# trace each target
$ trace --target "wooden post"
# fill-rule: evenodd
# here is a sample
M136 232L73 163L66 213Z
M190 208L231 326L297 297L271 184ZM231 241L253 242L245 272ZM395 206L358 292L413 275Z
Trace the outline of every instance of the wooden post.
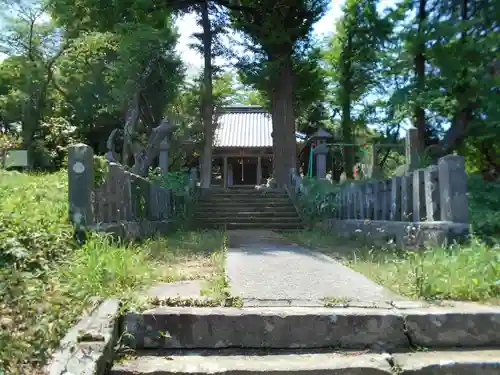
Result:
M262 169L261 160L261 156L258 156L257 161L257 185L261 185L262 175Z
M226 154L223 158L223 185L224 189L227 189L228 185L228 158Z

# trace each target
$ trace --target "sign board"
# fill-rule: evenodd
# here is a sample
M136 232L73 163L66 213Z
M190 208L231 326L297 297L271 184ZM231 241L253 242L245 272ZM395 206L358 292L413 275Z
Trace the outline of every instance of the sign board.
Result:
M7 150L2 158L6 158L2 161L2 165L6 168L15 167L28 167L28 154L27 150Z

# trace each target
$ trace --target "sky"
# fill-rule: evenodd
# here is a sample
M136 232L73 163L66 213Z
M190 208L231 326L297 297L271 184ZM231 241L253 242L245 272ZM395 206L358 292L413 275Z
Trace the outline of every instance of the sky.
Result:
M202 56L188 46L195 40L190 36L195 32L200 32L201 28L196 23L196 16L193 14L188 14L177 20L176 24L180 33L180 38L176 50L178 51L187 67L188 75L194 74L202 68L203 64ZM332 34L333 33L335 21L341 17L342 13L341 9L345 1L346 0L332 0L329 7L328 11L322 19L315 24L313 34L317 38L322 38Z

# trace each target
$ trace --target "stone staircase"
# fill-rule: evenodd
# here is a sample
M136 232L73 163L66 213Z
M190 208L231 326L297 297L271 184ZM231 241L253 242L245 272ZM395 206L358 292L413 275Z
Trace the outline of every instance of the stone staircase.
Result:
M203 192L201 198L197 204L195 216L197 221L202 228L249 229L294 230L303 228L303 223L287 193L283 190L257 190L252 187L231 187L226 190L221 188L212 188Z
M400 308L354 307L329 308L321 307L212 308L160 307L140 313L128 313L122 319L125 344L132 352L113 364L108 375L239 375L244 374L267 375L464 375L500 375L500 319L499 308L480 306L437 306L425 308L407 305Z

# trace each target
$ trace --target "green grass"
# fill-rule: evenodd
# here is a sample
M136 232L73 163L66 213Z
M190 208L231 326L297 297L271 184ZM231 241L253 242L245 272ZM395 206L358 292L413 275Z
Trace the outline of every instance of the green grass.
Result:
M217 231L203 232L178 232L169 237L146 241L140 244L120 244L103 235L92 235L83 247L78 247L72 239L73 232L67 218L68 214L66 173L30 175L13 172L0 171L0 369L7 373L37 374L60 339L91 303L95 296L103 297L116 296L126 300L139 293L134 293L156 282L169 282L182 279L208 279L213 293L218 294L224 287L222 278L225 234Z
M293 241L307 247L314 248L341 261L346 265L399 294L414 299L440 299L481 301L491 303L500 302L500 247L488 246L474 239L468 246L446 248L434 248L413 252L392 249L372 248L364 247L351 240L341 239L330 233L318 230L306 230L299 232L290 233L286 236Z

